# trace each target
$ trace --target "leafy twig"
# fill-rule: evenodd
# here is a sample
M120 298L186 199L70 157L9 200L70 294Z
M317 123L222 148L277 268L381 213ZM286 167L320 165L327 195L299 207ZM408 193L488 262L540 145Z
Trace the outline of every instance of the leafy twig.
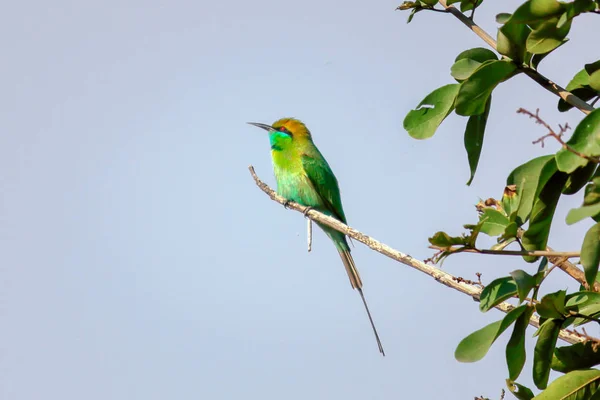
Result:
M535 114L532 112L523 108L519 108L516 113L528 115L530 118L534 119L536 123L542 125L548 130L548 134L544 135L531 143L535 144L540 142L543 148L545 138L552 137L558 141L564 149L580 157L584 158L588 160L596 163L600 163L600 157L589 156L578 151L574 149L565 142L562 137L566 131L570 128L568 124L563 125L559 125L560 129L559 133L555 132L552 127L539 116L539 109L536 109Z
M303 213L310 219L332 228L364 244L373 250L397 261L420 271L432 277L437 281L449 287L468 295L478 302L480 299L482 289L474 285L470 285L464 282L456 282L456 277L435 267L428 265L423 262L390 247L343 223L336 219L310 208L288 200L279 195L266 184L259 179L255 172L253 167L249 165L249 170L257 186L274 201L296 211ZM581 335L564 329L559 332L559 338L566 342L573 344L583 341ZM508 302L503 302L495 306L495 308L507 313L516 308ZM539 318L535 315L530 318L529 324L537 328L540 326Z
M587 115L595 109L581 99L544 76L537 71L524 64L518 66L522 71L531 78L547 90L558 96L566 102L577 108ZM482 39L492 48L497 51L496 41L486 32L465 15L452 5L447 5L445 0L439 0L439 3L447 10Z

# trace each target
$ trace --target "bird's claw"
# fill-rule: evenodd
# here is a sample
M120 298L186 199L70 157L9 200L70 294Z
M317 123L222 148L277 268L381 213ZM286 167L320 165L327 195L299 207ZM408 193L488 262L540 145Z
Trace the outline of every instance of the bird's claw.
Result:
M304 217L308 218L308 212L309 212L314 209L313 208L313 207L308 206L303 212Z
M288 209L291 202L290 200L285 200L285 202L283 204L284 208L287 209Z

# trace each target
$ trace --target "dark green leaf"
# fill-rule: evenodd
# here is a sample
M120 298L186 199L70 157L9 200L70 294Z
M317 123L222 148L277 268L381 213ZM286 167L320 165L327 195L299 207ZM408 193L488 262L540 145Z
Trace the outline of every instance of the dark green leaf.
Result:
M503 277L494 280L484 288L480 296L480 309L482 312L486 312L498 304L513 296L517 295L517 286L512 277Z
M533 400L534 396L533 392L528 388L524 386L512 381L509 379L507 379L506 382L509 389L512 394L519 400Z
M410 23L414 17L416 13L421 11L424 9L420 7L414 7L416 8L412 8L408 18L407 21L407 23Z
M423 3L427 5L432 6L436 5L438 2L438 0L419 0Z
M420 139L424 139L432 137L440 124L452 110L460 85L456 84L450 84L441 87L435 90L431 93L419 104L415 110L410 110L404 120L404 127L413 138Z
M600 222L592 226L587 232L584 239L581 251L581 263L584 269L586 280L589 285L592 286L597 275L600 264Z
M535 287L537 283L536 278L530 275L526 272L522 270L516 270L510 273L515 282L517 287L517 291L519 298L519 302L523 302L531 290Z
M525 335L528 324L533 312L533 307L527 306L526 311L521 314L517 319L514 326L513 331L506 348L506 357L509 374L509 378L513 381L517 379L521 372L526 360L525 341Z
M537 193L539 184L543 187L548 180L556 171L556 164L552 155L548 155L539 157L529 161L513 170L507 179L507 186L516 185L520 200L517 212L517 223L520 225L524 224L528 219ZM546 167L547 163L550 166Z
M566 10L561 16L558 22L558 26L559 28L580 14L586 12L593 11L596 7L593 0L576 0L570 3L563 3Z
M545 185L535 200L532 210L529 226L523 235L522 240L522 244L525 249L530 251L537 250L545 250L547 243L550 229L555 210L563 188L567 179L567 175L561 172L556 172ZM536 261L538 257L528 256L522 258L527 262L532 262Z
M559 347L555 349L551 365L552 369L563 373L567 373L574 370L590 368L596 365L600 364L600 350L597 344L591 341L583 343L577 343L569 346Z
M456 99L456 111L458 115L468 116L481 114L485 112L486 104L493 90L498 84L507 79L516 71L516 66L512 62L506 61L493 61L483 65L478 69L466 80L462 82Z
M593 63L585 64L585 68L584 68L586 71L590 76L597 71L599 71L600 69L600 60Z
M517 237L518 229L518 225L514 222L510 222L506 227L504 232L501 237L501 239L506 240Z
M556 400L579 399L583 400L591 398L592 394L596 393L600 382L600 371L595 369L588 369L569 372L568 374L561 376L552 382L545 391L536 396L536 400Z
M540 303L536 304L536 310L540 317L549 318L562 318L567 313L565 308L566 292L563 290L545 295L542 299Z
M470 177L466 185L470 185L474 177L478 164L482 148L485 129L491 105L491 101L492 97L490 96L487 102L484 113L479 115L470 116L466 128L464 138L464 143L468 158L470 170Z
M566 142L572 149L584 155L593 157L600 156L600 109L596 109L589 114L579 123L570 139ZM576 169L587 164L588 160L564 148L557 152L556 157L557 165L559 170L564 172L571 173Z
M461 0L460 8L462 13L472 10L475 6L475 8L479 6L483 1L484 0L477 0L476 6L475 3L473 0Z
M600 70L598 70L591 74L590 77L589 84L591 88L597 91L600 91Z
M523 62L529 57L525 49L527 38L531 31L531 29L526 24L514 23L511 19L500 28L499 27L497 38L497 51L501 54L506 56L518 63Z
M501 320L490 324L479 330L472 333L460 342L455 352L455 358L460 362L475 362L480 360L485 356L496 339L526 310L527 306L523 305L512 310Z
M554 350L562 323L562 320L554 319L549 319L539 328L538 335L538 339L534 350L533 371L533 379L536 386L540 389L546 388L548 381L550 371L550 367Z
M570 174L563 190L563 194L571 195L576 193L589 182L594 173L596 169L597 165L593 163L589 163L583 167L577 168L574 172Z

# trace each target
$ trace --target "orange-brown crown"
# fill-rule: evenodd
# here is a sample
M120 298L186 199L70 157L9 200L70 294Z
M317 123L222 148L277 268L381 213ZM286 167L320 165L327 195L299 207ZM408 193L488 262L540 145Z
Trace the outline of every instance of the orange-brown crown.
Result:
M310 138L311 136L310 132L304 123L297 119L293 118L283 118L273 122L272 127L277 130L283 127L284 128L291 133L294 138L306 137Z

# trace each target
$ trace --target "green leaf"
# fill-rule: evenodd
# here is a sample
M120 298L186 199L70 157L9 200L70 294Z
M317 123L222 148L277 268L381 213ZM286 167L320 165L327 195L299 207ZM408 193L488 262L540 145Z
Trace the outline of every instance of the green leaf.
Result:
M596 365L600 364L600 350L597 344L591 341L581 343L577 343L569 346L557 347L555 350L551 365L552 369L563 373L567 373L573 371L592 367Z
M494 280L483 289L480 296L480 309L482 312L486 312L500 303L511 297L517 295L517 286L512 277L503 277Z
M543 187L535 201L532 210L528 229L524 233L522 239L522 244L525 249L530 251L535 250L542 250L546 248L550 229L555 210L563 188L566 182L568 176L561 172L556 172ZM536 261L538 257L528 256L522 258L527 262L532 262Z
M558 319L563 318L566 313L567 313L565 308L566 292L563 290L545 295L542 299L540 303L536 304L536 310L540 317L547 318L554 318Z
M534 350L533 371L533 380L536 386L540 389L546 388L548 381L550 371L550 367L554 350L562 323L562 320L556 319L549 319L542 324L538 331L538 339Z
M434 234L434 236L428 239L431 244L438 247L442 248L446 248L451 247L457 245L465 245L467 244L465 236L456 237L452 237L446 233L441 231L439 231Z
M530 64L531 68L537 69L542 60L552 52L546 52L548 53L538 54L534 54L531 59ZM568 42L566 39L561 41L559 45L553 50L555 50L564 44Z
M467 152L468 159L470 170L470 177L466 185L470 185L474 177L479 161L482 148L485 129L490 110L492 97L490 96L486 105L484 113L479 115L470 116L468 120L464 136L464 145Z
M480 360L485 356L496 339L526 310L527 306L523 305L512 310L501 320L490 324L481 329L470 334L459 343L455 352L455 358L460 362L475 362Z
M423 3L427 5L432 6L436 5L438 2L438 0L419 0Z
M586 280L591 287L594 284L600 264L600 222L592 226L587 232L584 239L581 251L581 263L584 269Z
M440 87L432 92L419 104L415 110L410 110L404 120L404 127L408 132L411 137L418 139L424 139L432 137L440 124L452 110L460 85L456 84L450 84Z
M464 59L469 59L477 62L482 63L489 60L498 60L496 53L486 48L478 47L476 48L469 49L462 52L456 57L455 62Z
M503 234L502 233L501 239L506 240L517 237L518 229L518 225L514 222L510 222L506 227Z
M531 212L539 184L543 187L548 180L556 171L556 165L553 154L533 159L513 170L507 179L507 186L516 185L520 197L517 213L517 222L520 226L527 221ZM549 167L545 166L549 163Z
M480 216L480 222L482 223L481 232L482 232L490 236L497 236L504 233L505 230L510 221L509 221L508 217L499 211L493 208L484 208L484 209Z
M600 312L600 293L587 291L582 291L570 294L567 298L566 306L567 310L576 312L589 317L596 317ZM573 321L573 325L576 326L587 323L591 321L589 318L578 317ZM598 280L598 274L596 278Z
M506 56L518 63L523 62L528 58L528 54L525 49L526 47L526 40L531 31L531 28L525 24L515 23L511 19L500 28L498 29L497 40L497 51L501 54Z
M600 214L600 203L588 206L583 206L575 209L571 209L567 215L566 220L567 224L571 225L583 219L596 216Z
M571 25L569 21L560 28L557 28L558 18L554 18L540 24L528 37L526 41L526 48L528 52L535 54L545 54L550 52L564 43L566 39L565 38L569 32Z
M522 385L507 379L506 382L509 389L512 394L519 400L530 400L534 398L533 392L528 388Z
M567 92L568 91L572 91L574 89L583 87L589 85L589 75L585 68L581 70L571 79L571 80L566 87Z
M563 190L563 194L570 195L575 194L589 182L594 173L596 169L597 165L593 163L589 163L582 167L577 168L574 172L570 174Z
M598 70L591 74L590 77L589 84L591 88L597 91L600 91L600 70Z
M572 149L584 155L593 157L600 156L600 109L596 109L589 114L579 123L570 139L566 142ZM571 173L576 169L587 164L588 160L564 148L557 152L556 157L557 165L559 170L564 172Z
M549 387L533 399L538 400L556 400L579 399L590 399L592 395L597 391L600 380L600 371L595 369L573 371L556 379L549 385Z
M416 13L417 13L423 10L423 8L419 7L414 7L416 8L412 8L408 18L407 20L407 24L411 22L413 19Z
M536 277L530 275L526 272L522 270L516 270L510 273L511 276L515 282L517 287L517 291L519 298L519 303L523 302L529 293L538 283Z
M451 70L451 74L457 81L461 81L465 80L471 76L473 72L477 70L477 69L483 64L479 62L468 58L464 58L457 61L452 65Z
M546 20L552 16L561 14L564 9L564 6L556 0L532 0L527 1L515 10L510 20L511 22L515 23L528 24Z
M596 6L593 0L576 0L570 3L562 3L566 10L561 16L558 22L558 26L559 28L566 23L570 21L575 17L582 13L592 11L596 8Z
M493 90L498 84L512 76L516 70L516 66L512 62L506 61L493 61L483 65L472 74L469 78L462 82L456 100L456 111L458 115L468 116L481 114L485 112L486 104Z
M517 379L521 372L526 361L525 338L525 334L531 317L533 313L533 307L527 306L527 309L516 320L512 334L507 344L506 351L506 357L509 374L509 378L513 381Z
M479 6L484 1L482 0L477 0L477 2L478 3L474 4L473 0L461 0L460 8L463 13Z

